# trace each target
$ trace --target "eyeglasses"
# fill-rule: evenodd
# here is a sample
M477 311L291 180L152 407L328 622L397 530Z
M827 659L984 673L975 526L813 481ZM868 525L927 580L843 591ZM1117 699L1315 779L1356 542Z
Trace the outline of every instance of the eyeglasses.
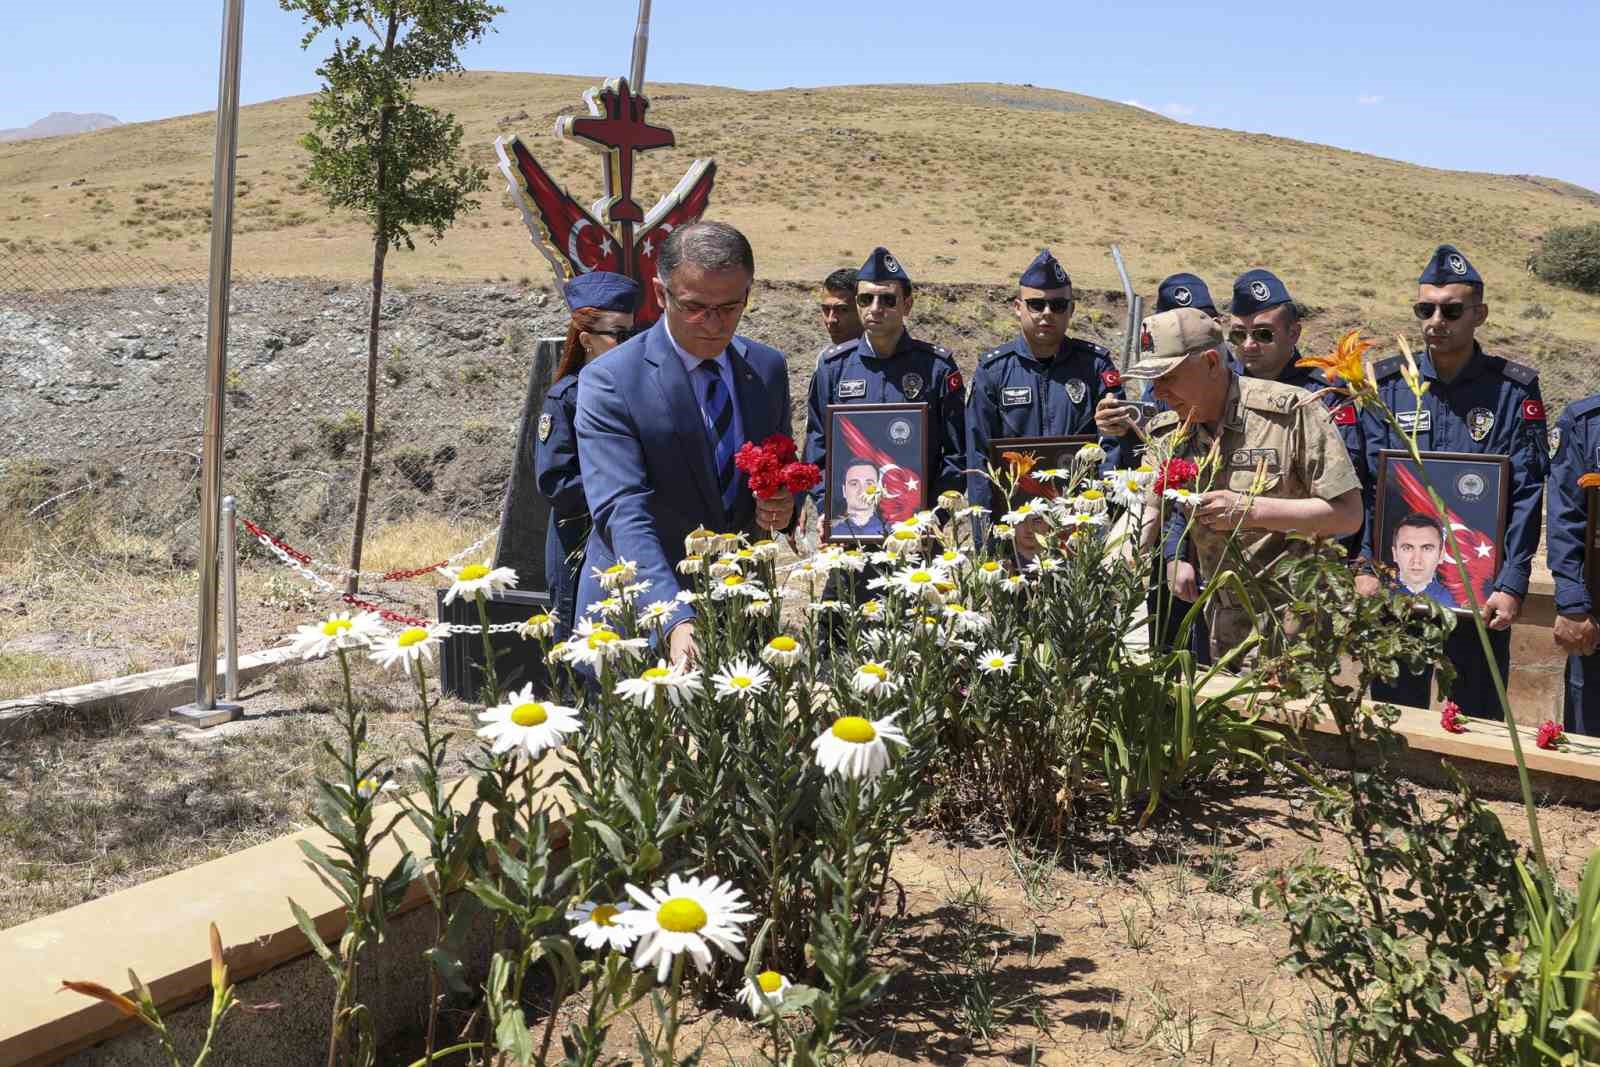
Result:
M719 305L709 305L680 300L670 289L665 289L668 300L679 309L686 321L693 322L700 322L710 317L723 318L739 312L747 303L749 295L748 291L739 300Z
M1275 338L1275 331L1268 327L1253 327L1248 330L1241 328L1232 329L1228 335L1228 340L1235 345L1243 345L1249 338L1260 344L1271 344Z
M1047 308L1051 311L1059 314L1064 313L1072 307L1073 301L1069 298L1027 298L1022 301L1028 309L1036 314L1044 312Z
M596 329L583 331L595 336L605 336L613 338L620 343L629 339L641 332L635 329L618 327L610 330L600 330Z
M856 297L857 306L864 309L873 306L875 301L882 307L891 309L897 307L899 296L895 293L880 293L858 293Z
M1467 309L1479 305L1455 302L1451 303L1419 302L1413 305L1413 312L1417 319L1425 321L1431 319L1437 311L1445 321L1456 321L1460 319Z

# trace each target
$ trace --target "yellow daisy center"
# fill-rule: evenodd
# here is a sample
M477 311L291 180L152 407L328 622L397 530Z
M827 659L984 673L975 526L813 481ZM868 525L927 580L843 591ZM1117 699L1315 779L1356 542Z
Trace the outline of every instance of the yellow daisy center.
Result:
M429 634L427 630L419 627L409 627L401 632L396 639L396 645L401 648L409 648L428 640Z
M625 573L628 567L621 563L616 563L606 569L606 574L611 575L617 575Z
M954 591L956 587L954 583L946 580L947 581L936 581L933 586L942 593L948 593Z
M913 530L897 530L891 535L895 540L902 541L907 541L917 539L918 533Z
M590 649L596 649L620 640L619 636L616 632L606 629L598 629L588 635L587 644Z
M360 796L370 796L376 793L380 789L380 785L379 781L370 777L360 779L357 785L357 791Z
M614 922L616 916L620 914L620 910L613 905L603 904L594 909L589 918L598 926L607 927L618 925Z
M664 902L657 911L658 924L667 931L679 933L691 933L699 931L707 925L708 917L704 908L696 901L683 897L675 897Z
M1001 668L1005 666L1005 661L1003 657L997 656L989 658L988 665L993 668Z
M841 741L857 744L867 744L877 739L877 732L871 722L859 716L845 716L836 720L831 729L832 734Z
M913 584L928 584L934 581L934 576L931 572L924 570L918 570L911 573L907 581Z
M731 675L728 681L729 685L735 688L743 689L751 687L754 683L754 680L751 676L743 674Z
M1002 566L996 561L991 560L983 562L981 569L989 574L1000 570Z
M768 647L776 652L785 653L796 651L798 647L796 640L788 635L780 635L770 641Z
M734 554L737 559L746 560L754 559L755 555L754 551L748 548L744 548L739 550Z
M657 666L646 669L643 673L643 679L654 682L668 678L671 672L669 668Z
M1082 498L1088 500L1098 500L1103 498L1103 493L1096 489L1087 489L1081 495Z
M774 971L768 970L760 973L755 980L764 994L771 995L775 994L780 990L783 980L781 975Z
M352 629L352 620L344 619L330 619L322 624L322 633L328 637L336 637Z
M743 584L744 580L742 576L738 574L730 574L723 578L723 586L731 588Z
M888 678L888 672L885 667L875 662L869 662L862 665L859 669L861 673L870 675L880 680Z
M529 617L526 623L529 627L547 625L551 620L551 616L547 613L539 613Z
M862 612L867 615L876 615L881 609L881 603L876 600L872 600L865 603L862 607Z
M457 581L475 581L483 578L490 573L490 569L484 565L475 563L464 566L459 573Z
M535 702L517 705L512 711L509 717L514 724L523 727L532 727L544 724L548 719L548 713L543 703Z

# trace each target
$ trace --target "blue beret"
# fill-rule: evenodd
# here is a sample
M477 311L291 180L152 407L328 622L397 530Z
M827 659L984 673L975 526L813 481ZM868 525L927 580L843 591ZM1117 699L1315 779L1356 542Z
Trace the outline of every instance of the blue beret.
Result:
M874 249L858 272L858 281L863 281L880 283L897 282L910 286L911 277L904 271L899 262L886 248L880 246Z
M563 294L569 309L575 311L581 308L594 308L599 310L633 313L637 308L640 291L640 285L628 276L610 272L595 271L579 275L564 284Z
M1235 281L1230 309L1236 315L1251 315L1290 302L1292 298L1283 282L1268 270L1257 268L1243 274Z
M1042 290L1047 290L1070 287L1072 283L1069 275L1048 249L1043 249L1034 259L1020 277L1019 286Z
M1437 285L1462 284L1483 285L1482 277L1462 253L1452 245L1444 244L1439 246L1418 280L1419 284Z
M1215 311L1215 303L1205 282L1193 273L1177 273L1166 278L1159 285L1155 311L1159 313L1182 307L1193 307L1198 309Z

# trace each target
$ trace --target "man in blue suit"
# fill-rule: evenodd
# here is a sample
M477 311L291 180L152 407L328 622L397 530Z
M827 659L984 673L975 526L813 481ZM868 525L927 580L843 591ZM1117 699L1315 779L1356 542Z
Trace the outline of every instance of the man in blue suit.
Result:
M777 350L735 335L753 282L754 260L749 241L731 225L703 220L674 230L661 246L653 284L664 315L651 329L616 348L606 359L586 366L579 379L576 427L578 454L593 525L577 602L580 617L607 595L594 575L621 559L636 563L638 580L650 586L638 602L670 601L681 590L676 567L686 554L685 537L700 526L721 532L779 531L791 526L795 500L787 491L757 502L732 457L742 443L790 433L790 398L785 357ZM693 654L693 607L681 603L665 623L668 655L681 660Z

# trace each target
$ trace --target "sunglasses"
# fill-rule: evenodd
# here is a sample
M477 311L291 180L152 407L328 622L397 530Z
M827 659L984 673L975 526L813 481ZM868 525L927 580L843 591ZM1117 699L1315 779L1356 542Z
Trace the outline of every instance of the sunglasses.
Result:
M1268 327L1255 327L1248 330L1241 328L1231 330L1228 335L1229 342L1235 345L1243 345L1249 338L1260 344L1269 344L1273 342L1276 336L1274 330Z
M856 297L856 304L863 309L873 306L875 301L880 306L886 308L895 308L898 303L899 295L894 293L859 293Z
M1022 301L1030 311L1036 313L1043 313L1047 308L1051 311L1059 314L1064 313L1072 307L1073 301L1069 298L1027 298Z
M589 330L584 332L597 336L605 336L613 338L620 343L629 339L641 332L635 329L618 327L610 330Z
M1468 309L1479 305L1462 303L1447 303L1419 302L1414 304L1412 309L1417 319L1425 321L1431 319L1436 311L1440 314L1445 321L1458 321Z

